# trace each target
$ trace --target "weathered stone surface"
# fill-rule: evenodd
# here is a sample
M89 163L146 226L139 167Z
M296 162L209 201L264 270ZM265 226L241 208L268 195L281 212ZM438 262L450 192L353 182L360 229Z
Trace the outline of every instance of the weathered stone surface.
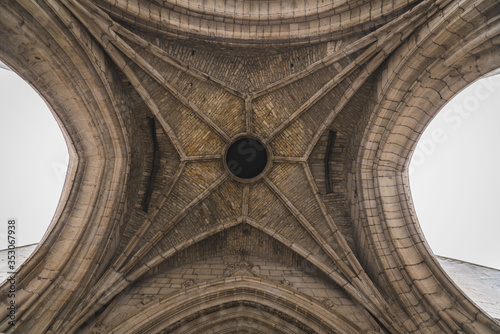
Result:
M465 297L443 272L427 246L413 211L407 177L407 164L421 132L442 106L465 85L500 66L499 3L490 0L390 1L239 1L54 0L46 1L3 1L0 14L0 57L39 91L60 121L72 153L67 184L50 233L19 273L17 325L0 322L0 331L24 333L181 333L243 332L254 333L349 333L372 332L407 333L499 333L500 326ZM233 179L224 163L224 151L234 140L245 134L259 139L269 151L269 166L261 179L246 183ZM324 162L326 137L331 129L339 134L328 163L333 192L326 194ZM234 254L245 258L253 267L225 261ZM155 152L161 159L150 189ZM150 118L156 119L156 147L148 123ZM2 298L0 315L7 316L7 298ZM147 193L151 195L147 211L141 205Z

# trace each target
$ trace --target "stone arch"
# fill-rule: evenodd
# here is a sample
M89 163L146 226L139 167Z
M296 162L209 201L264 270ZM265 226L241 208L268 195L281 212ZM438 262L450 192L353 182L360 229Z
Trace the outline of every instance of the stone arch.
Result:
M298 327L292 328L286 325L289 323L279 317L268 312L264 314L259 308L247 305L235 306L229 309L225 309L194 319L177 330L173 330L171 334L187 333L185 334L206 333L228 333L235 331L254 333L260 334L263 333L272 333L281 334L292 333L300 334L307 333Z
M14 329L4 320L0 325L2 332L41 333L76 332L83 323L107 307L113 297L178 250L206 237L209 231L226 228L225 222L260 224L263 231L303 256L347 291L391 332L459 332L482 333L499 331L498 325L463 296L436 263L415 220L404 171L419 134L442 104L468 83L498 66L498 1L438 1L360 1L349 7L345 1L335 1L336 9L306 13L295 19L260 21L249 6L247 19L221 12L220 21L212 20L213 9L171 8L171 2L148 1L68 0L36 1L6 1L0 15L0 57L40 92L56 113L74 148L69 182L54 223L39 249L18 273L18 323ZM292 316L321 333L334 330L357 333L353 323L297 293L262 280L230 278L227 290L221 280L200 285L148 305L125 322L132 330L148 328L149 317L160 330L165 328L159 315L182 305L195 314L186 295L202 307L196 290L216 305L248 299ZM239 185L227 190L207 208L207 221L202 209L192 215L180 238L179 224L197 206L227 183L218 149L231 138L223 128L226 117L240 122L227 127L235 133L252 129L259 108L259 118L270 125L283 115L283 123L265 129L280 136L275 146L289 147L275 157L283 168L275 170L276 179L265 178L258 193ZM341 111L348 109L350 100L362 105L365 114L352 113L356 133L349 136L351 154L346 158L351 180L345 190L354 231L351 248L334 222L307 164L311 150ZM183 161L176 171L160 180L152 213L143 212L137 205L144 189L140 184L146 175L146 151L154 149L151 140L140 141L149 135L146 120L155 116ZM6 320L8 285L2 285L0 314ZM199 21L195 14L215 23L196 32ZM275 113L266 111L274 102L287 102ZM212 50L203 54L199 42L204 37ZM180 308L165 320L183 319ZM263 210L251 210L264 197ZM314 8L314 1L306 1L304 9ZM257 293L272 299L255 300ZM277 233L288 228L289 237ZM209 109L218 109L218 113L207 115ZM229 295L218 295L218 288ZM245 22L226 22L227 18ZM315 242L302 243L305 237ZM252 1L260 5L269 1ZM263 78L269 72L277 75Z
M301 45L352 35L357 30L369 31L375 27L388 22L417 1L393 1L381 0L376 5L365 1L353 5L344 0L331 2L305 1L299 4L284 2L255 1L250 4L240 0L228 1L222 6L200 1L166 1L161 4L140 0L133 0L123 4L105 0L103 8L112 5L114 8L108 12L111 16L140 26L155 33L180 38L197 38L201 40L240 46L245 45L257 47L263 44ZM352 11L370 11L373 6L374 10L370 16L351 16Z
M277 325L285 321L290 328L299 328L292 333L307 333L359 333L359 329L356 324L345 320L342 316L328 310L318 302L302 294L275 283L255 277L239 276L226 278L196 285L188 288L172 296L152 302L135 314L130 316L127 321L109 325L103 333L119 333L125 331L132 333L139 333L160 331L167 328L167 332L173 331L176 324L184 324L194 320L205 314L238 306L249 307L255 309L251 314L264 324L273 318ZM229 309L227 314L221 313L222 320L232 313Z
M366 265L371 276L379 280L379 284L389 286L393 293L397 294L406 311L413 314L414 323L419 327L434 326L445 332L459 330L461 324L470 331L488 331L495 328L493 321L486 316L461 292L443 271L432 254L418 223L411 198L407 170L411 157L421 133L446 102L467 85L500 67L498 29L500 22L496 19L486 20L480 9L470 8L464 13L456 4L447 11L446 21L451 23L451 28L437 32L438 26L427 26L419 29L417 37L406 42L391 56L380 75L377 89L368 108L371 114L363 134L364 143L358 153L356 175L360 197L353 204L362 210L357 219L360 223L357 227L362 240L370 240L371 250L360 255ZM464 38L458 43L450 43L453 35L460 33ZM419 315L423 308L428 308L432 315L423 317ZM447 311L458 307L461 312ZM471 24L461 20L465 16ZM494 33L486 33L495 26ZM442 41L443 45L437 45L436 40ZM384 274L377 276L382 270Z

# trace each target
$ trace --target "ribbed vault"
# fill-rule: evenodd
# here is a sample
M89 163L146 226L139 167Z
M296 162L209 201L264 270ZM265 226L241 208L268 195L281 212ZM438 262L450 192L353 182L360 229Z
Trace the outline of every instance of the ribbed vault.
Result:
M47 0L11 0L0 11L0 57L44 97L61 124L71 151L71 162L62 200L49 231L33 256L17 273L17 325L0 322L0 331L8 333L353 333L365 332L402 333L499 333L500 326L465 297L438 265L421 232L413 210L407 178L407 165L420 134L439 109L463 87L500 66L500 4L493 1L337 1L333 2L243 1ZM259 139L269 152L269 165L260 178L246 182L233 178L223 163L226 148L243 135ZM2 286L2 316L7 317L7 287Z

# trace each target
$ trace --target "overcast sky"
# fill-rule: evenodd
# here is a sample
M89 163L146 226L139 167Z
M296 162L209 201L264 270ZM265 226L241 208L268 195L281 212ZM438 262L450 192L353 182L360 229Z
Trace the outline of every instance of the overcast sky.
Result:
M57 123L45 103L31 87L12 71L0 67L0 150L1 154L0 181L0 249L5 249L7 245L7 220L14 217L17 221L18 229L16 234L18 246L39 242L46 230L54 214L61 193L68 162L68 152L64 139Z
M498 128L500 121L500 75L476 83L463 91L444 108L426 130L418 144L410 168L410 179L412 194L417 214L424 233L435 254L480 264L500 269L500 224L498 212L500 201L500 132ZM18 246L39 242L51 221L60 197L68 161L68 152L62 134L49 109L33 89L15 74L0 67L0 150L2 158L0 168L0 233L0 249L7 248L6 229L8 218L17 218L19 230L17 234Z
M410 183L415 209L425 236L435 254L458 259L500 269L500 217L499 213L500 203L500 74L477 81L461 92L444 107L427 128L419 141L410 165Z

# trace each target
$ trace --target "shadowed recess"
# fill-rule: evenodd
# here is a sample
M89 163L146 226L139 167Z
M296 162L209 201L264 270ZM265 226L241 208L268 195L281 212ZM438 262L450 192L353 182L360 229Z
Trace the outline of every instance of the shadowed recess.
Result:
M227 167L232 174L239 178L247 179L251 179L261 174L265 168L268 160L267 155L267 151L261 142L255 138L245 137L237 140L231 145L227 151L225 159Z

